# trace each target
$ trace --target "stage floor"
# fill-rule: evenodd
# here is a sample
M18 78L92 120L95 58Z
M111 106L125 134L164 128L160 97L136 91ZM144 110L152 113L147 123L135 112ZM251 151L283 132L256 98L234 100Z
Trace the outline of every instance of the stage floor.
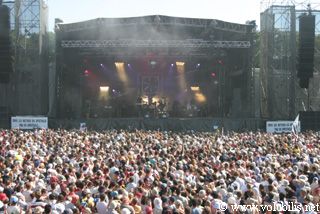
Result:
M59 119L49 119L49 127L55 129L59 128L68 129L79 129L81 123L85 123L89 130L96 130L121 129L132 130L136 129L155 130L182 131L192 130L197 131L213 131L217 128L223 127L227 130L239 131L250 130L254 131L265 128L265 121L259 119L243 118L239 119L229 118L169 118L162 119L144 118L106 118L104 119L77 119L73 120Z

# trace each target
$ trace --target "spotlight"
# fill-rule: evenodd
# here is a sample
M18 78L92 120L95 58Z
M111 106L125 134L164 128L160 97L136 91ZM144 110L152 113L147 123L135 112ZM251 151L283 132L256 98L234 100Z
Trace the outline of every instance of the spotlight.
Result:
M131 64L129 63L126 65L129 67L131 67Z
M128 77L126 73L126 65L128 65L123 62L115 62L115 66L118 74L118 76L123 83L127 85L128 81Z
M171 67L174 67L174 64L172 62Z
M201 64L199 63L198 62L197 67L200 67Z
M216 77L216 73L214 72L212 72L211 75L212 77Z
M198 86L191 86L190 89L191 87L191 91L200 91L200 87Z
M118 67L125 65L124 64L124 62L115 62L115 66Z
M84 75L87 76L90 74L90 71L86 69L84 72Z
M157 62L155 61L150 61L150 64L153 66L157 64Z
M109 90L109 86L100 86L100 92L108 92Z
M117 91L114 89L111 91L114 93Z
M177 72L180 73L180 74L185 72L185 62L177 61L176 64L177 68Z
M105 66L101 63L100 66L103 67Z
M176 64L178 66L184 66L185 64L185 62L181 62L177 61Z

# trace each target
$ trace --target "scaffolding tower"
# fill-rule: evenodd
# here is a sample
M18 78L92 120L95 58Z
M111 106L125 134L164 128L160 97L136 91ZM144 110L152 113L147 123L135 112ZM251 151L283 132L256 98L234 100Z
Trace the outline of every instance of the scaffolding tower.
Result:
M261 1L262 14L261 12L260 53L260 59L261 73L260 77L262 93L260 101L261 111L262 117L272 119L293 119L299 111L308 110L308 106L314 110L320 110L319 85L319 74L320 44L316 42L314 78L310 82L309 90L307 91L300 88L298 83L296 67L297 61L297 47L299 28L299 17L302 13L306 13L308 9L307 3L298 3L292 0L278 1ZM316 15L316 38L319 37L320 19L320 12L314 9L320 6L319 2L315 3L309 2L312 9L312 14Z
M10 84L10 90L7 92L10 94L11 100L7 100L11 113L15 115L32 115L47 114L47 104L46 100L48 96L48 92L47 88L48 82L48 40L47 38L48 10L46 1L42 0L16 0L12 1L4 1L5 5L9 6L11 11L10 15L11 29L11 35L14 70Z

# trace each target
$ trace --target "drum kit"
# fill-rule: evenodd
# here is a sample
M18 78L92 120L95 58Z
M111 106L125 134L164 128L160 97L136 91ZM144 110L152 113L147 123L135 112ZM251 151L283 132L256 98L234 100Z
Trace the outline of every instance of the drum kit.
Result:
M148 101L143 101L145 100L140 97L139 97L136 104L137 108L138 108L139 116L143 116L146 118L167 118L168 116L168 112L166 100L165 98L161 98L158 102L154 101L153 103L152 98L148 98Z

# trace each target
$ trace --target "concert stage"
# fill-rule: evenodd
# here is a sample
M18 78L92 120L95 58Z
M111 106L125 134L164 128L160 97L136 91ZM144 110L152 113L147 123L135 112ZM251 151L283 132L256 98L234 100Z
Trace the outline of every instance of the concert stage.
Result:
M215 128L220 128L223 126L225 130L232 131L243 131L247 130L254 131L259 130L264 130L265 125L265 121L258 119L248 119L214 118L178 118L156 119L134 118L112 118L110 119L88 119L84 120L78 119L71 120L55 119L49 119L49 128L58 129L56 128L71 129L79 129L81 123L86 123L87 128L90 130L108 130L113 129L120 130L118 129L131 130L137 129L152 130L183 131L191 131L189 130L198 131L211 132L215 130Z
M239 24L210 19L181 18L155 15L151 16L124 18L103 18L70 24L56 23L56 93L50 111L52 117L61 119L96 118L133 118L149 116L154 118L169 117L179 118L186 117L254 117L253 104L253 86L252 63L254 24ZM167 120L157 120L161 126L169 127L169 121L174 120L176 125L185 120L165 119ZM132 119L132 123L140 127L153 120L142 120ZM128 121L125 119L104 119L103 121L110 121L114 124L118 121ZM107 122L104 126L109 126Z

